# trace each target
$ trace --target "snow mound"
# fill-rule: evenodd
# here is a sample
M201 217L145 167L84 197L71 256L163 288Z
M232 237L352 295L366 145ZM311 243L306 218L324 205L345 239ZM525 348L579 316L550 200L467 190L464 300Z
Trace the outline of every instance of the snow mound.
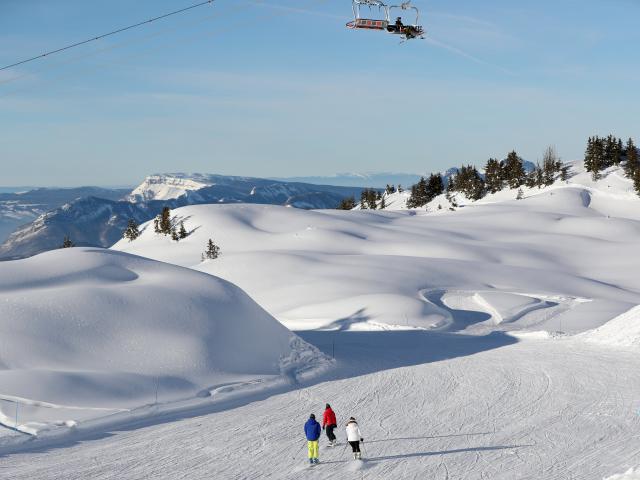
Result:
M608 322L595 330L582 334L584 339L590 342L622 347L640 347L640 304Z
M85 248L55 250L29 259L0 263L0 420L13 417L16 402L20 407L19 427L28 432L28 422L44 423L58 421L65 415L81 419L155 402L156 392L162 402L191 398L222 383L228 384L255 379L291 377L327 362L322 354L286 329L239 288L227 281L199 272L114 251Z
M617 474L606 478L603 480L640 480L640 468L635 469L631 468L626 472L622 474Z

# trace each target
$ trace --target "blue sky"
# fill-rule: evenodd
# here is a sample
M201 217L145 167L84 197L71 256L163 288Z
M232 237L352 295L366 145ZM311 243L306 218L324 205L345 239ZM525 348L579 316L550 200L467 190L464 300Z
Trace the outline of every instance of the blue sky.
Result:
M262 176L321 175L353 171L398 171L424 173L463 163L483 164L489 156L502 157L512 148L534 162L551 143L565 159L581 158L588 135L613 133L623 137L640 137L639 94L640 0L540 1L536 2L413 0L421 8L428 39L400 45L395 37L376 32L355 32L343 28L352 13L348 0L265 0L261 1L217 0L214 4L42 60L0 72L0 185L129 185L150 173L183 171ZM57 0L0 0L0 61L3 65L194 3L187 0Z

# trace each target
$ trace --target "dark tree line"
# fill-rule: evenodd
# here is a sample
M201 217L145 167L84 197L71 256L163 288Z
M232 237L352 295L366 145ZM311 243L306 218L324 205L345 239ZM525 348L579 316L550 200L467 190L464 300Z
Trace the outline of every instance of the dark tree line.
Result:
M474 165L463 165L446 181L440 173L431 174L428 179L421 177L417 184L411 186L411 193L407 202L407 208L421 208L446 191L450 200L452 193L459 192L472 200L479 200L489 193L494 194L506 188L520 190L523 186L540 188L551 185L559 179L565 182L568 178L569 166L563 164L553 147L548 147L543 155L542 164L538 163L530 172L526 171L524 160L514 151L510 152L505 159L501 161L491 157L486 164L482 175ZM362 191L359 205L361 209L385 209L385 197L396 192L403 192L402 186L387 185L383 193L373 189L366 189ZM343 200L337 208L347 210L355 209L356 203L355 198L351 197ZM635 161L636 169L640 173L640 164L636 153ZM519 197L523 198L523 192Z
M587 142L587 147L585 153L584 164L587 171L592 173L593 179L596 180L600 178L600 172L605 169L615 165L619 165L626 155L626 150L621 139L617 138L610 134L607 138L596 136L590 137Z
M568 167L561 162L554 148L550 147L544 152L542 165L538 164L531 172L527 173L523 159L514 151L510 152L504 160L500 161L491 157L487 162L484 169L484 175L480 173L476 167L471 165L462 165L455 174L450 177L446 186L448 198L455 192L459 192L472 200L479 200L489 193L496 193L506 188L519 189L524 186L541 188L553 184L556 179L566 180L568 175ZM411 190L412 194L407 203L408 208L422 207L444 191L444 183L440 174L430 176L428 183L423 177Z
M624 164L624 174L633 181L635 190L640 196L640 162L637 148L632 137L625 144L620 138L610 135L605 138L596 136L588 138L584 161L585 170L592 173L592 178L595 181L601 178L601 172L610 167Z

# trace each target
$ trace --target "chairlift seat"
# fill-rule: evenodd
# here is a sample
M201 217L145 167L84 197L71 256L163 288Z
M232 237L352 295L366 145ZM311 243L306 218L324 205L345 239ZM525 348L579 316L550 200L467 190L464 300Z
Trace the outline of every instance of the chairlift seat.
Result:
M387 20L371 19L367 19L359 18L347 23L347 27L353 29L359 29L382 30L386 30L390 24Z

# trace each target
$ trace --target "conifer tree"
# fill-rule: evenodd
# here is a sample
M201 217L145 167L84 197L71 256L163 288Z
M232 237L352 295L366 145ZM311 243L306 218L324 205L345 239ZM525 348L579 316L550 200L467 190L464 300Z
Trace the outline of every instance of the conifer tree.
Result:
M627 143L626 148L625 154L626 158L625 171L626 176L633 179L635 177L635 173L640 169L640 162L638 156L638 151L634 143L633 139L630 138Z
M75 247L75 245L72 241L68 235L65 235L61 248L70 248Z
M635 171L633 179L634 183L634 187L636 192L640 197L640 169L639 169Z
M524 197L524 193L522 189L523 188L519 188L517 192L516 200L522 200Z
M545 175L545 171L541 168L539 164L537 164L533 172L535 180L535 184L538 188L542 188L543 186L547 185L547 181L548 177ZM550 175L550 181L549 186L553 181L554 175L552 172ZM555 165L555 162L552 164Z
M172 224L170 214L170 207L164 207L160 215L159 224L159 228L161 233L168 235L172 233Z
M552 185L555 179L556 173L560 171L561 165L558 156L554 147L552 146L548 146L543 156L543 163L542 167L543 175L542 184L547 186Z
M593 181L600 180L600 171L606 167L605 163L604 140L594 136L593 147L592 170L591 169Z
M584 164L585 170L588 172L592 172L594 167L594 139L590 136L587 143L586 151L585 149Z
M176 242L180 240L180 237L178 232L174 225L171 229L171 236L172 240L176 241Z
M432 201L436 197L444 193L444 184L442 176L439 172L438 174L431 174L428 181L427 186L427 194L428 202Z
M523 185L525 180L526 174L524 168L523 161L514 150L508 154L503 166L504 176L506 181L510 188L517 188Z
M399 193L403 193L404 191L404 189L400 183L397 188L397 190Z
M485 168L485 183L487 190L491 193L495 193L503 189L503 183L504 185L502 166L500 162L497 159L491 158L487 161Z
M427 182L424 177L421 177L418 183L412 186L411 191L411 195L407 201L407 208L418 208L424 206L428 201L428 191Z
M212 239L209 239L207 245L206 249L202 256L203 256L203 259L215 259L219 257L220 253L220 248L214 243Z
M385 190L387 194L392 194L396 192L395 186L387 184Z
M138 238L140 235L139 227L137 223L133 219L129 219L127 228L126 229L124 233L124 238L127 238L130 242Z
M356 205L355 198L353 197L349 197L342 200L341 201L337 208L339 210L352 210Z
M379 209L384 210L386 208L386 204L385 197L383 196L380 201Z
M378 196L379 194L380 193L375 190L371 189L366 191L366 195L367 205L369 209L375 210L377 207L377 201L379 200Z
M160 227L160 215L157 215L154 219L154 231L157 235L158 234L162 233Z
M535 168L535 169L527 174L526 173L524 185L529 188L534 188L537 184L537 168Z
M184 225L184 223L182 220L180 223L180 227L178 233L178 235L179 239L183 239L187 237L188 235L188 233Z
M367 197L366 190L361 191L360 206L361 210L365 210L368 209Z

